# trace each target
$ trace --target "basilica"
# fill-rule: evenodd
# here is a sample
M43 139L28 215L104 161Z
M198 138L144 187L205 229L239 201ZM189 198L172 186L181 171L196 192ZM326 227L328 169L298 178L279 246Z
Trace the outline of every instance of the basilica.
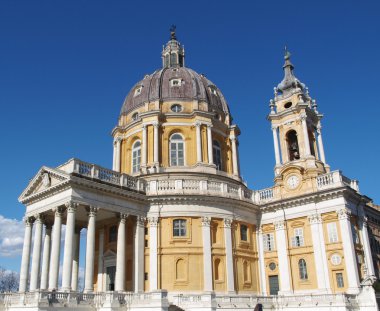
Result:
M241 177L239 159L239 128L233 121L230 108L220 89L204 75L186 67L185 52L173 29L169 40L162 50L162 67L147 75L132 87L122 105L120 115L113 130L113 168L106 168L74 158L55 168L42 166L18 199L25 205L25 233L20 274L19 292L0 296L0 309L53 310L57 308L92 310L197 310L201 311L232 310L377 310L376 294L372 285L379 276L380 260L380 208L359 191L358 181L346 177L338 170L331 170L325 155L322 137L322 113L303 82L296 78L289 52L285 52L284 77L274 90L267 117L273 138L274 152L274 185L265 189L249 189ZM85 256L84 289L78 285L79 260ZM86 232L85 247L81 246L80 231Z

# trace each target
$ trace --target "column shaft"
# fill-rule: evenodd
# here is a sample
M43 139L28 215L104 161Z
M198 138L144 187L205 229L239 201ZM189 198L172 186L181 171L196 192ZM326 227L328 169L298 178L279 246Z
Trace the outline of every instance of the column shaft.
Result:
M261 294L265 296L266 294L267 296L266 277L265 268L264 255L264 251L263 234L261 228L258 231L258 244L259 264L259 269L261 288Z
M357 266L355 250L351 227L350 216L351 214L349 210L344 208L337 211L339 220L343 245L344 256L346 267L349 267L349 271L347 271L348 284L347 293L357 294L359 292L360 280L359 282L358 266Z
M308 131L307 126L306 115L302 116L301 115L301 120L303 132L304 140L305 156L310 156L311 152L310 149L310 145Z
M59 264L60 257L61 239L62 212L62 208L58 208L55 212L55 217L54 221L52 237L51 258L50 262L49 281L49 290L58 289Z
M201 132L201 124L197 122L195 125L196 127L196 137L197 155L197 161L198 163L202 162L202 149Z
M41 273L41 279L40 290L44 290L48 289L49 267L50 259L51 237L51 225L46 223L45 228L45 234L43 251L43 255Z
M135 292L144 292L144 224L145 218L138 216L137 219L135 229L135 245L134 254L135 258L134 259L135 275L134 279L135 283L134 288Z
M30 284L30 291L33 291L39 288L38 282L40 273L41 254L43 222L42 215L38 215L35 222L36 223L35 228L35 232L33 248L32 261L31 275Z
M121 292L125 291L125 264L126 266L125 257L126 252L125 248L126 228L126 223L127 215L121 214L120 216L120 220L118 229L117 246L116 271L115 290L116 291Z
M73 252L72 276L71 281L71 287L72 291L78 291L78 286L79 266L80 244L80 228L76 228L75 231L74 235Z
M142 130L142 150L141 161L141 165L142 167L146 167L147 161L147 126L145 125L143 125Z
M207 133L208 151L208 160L209 164L214 164L213 155L213 149L212 132L212 127L211 125L207 125Z
M150 275L149 277L150 291L153 291L158 289L158 254L157 250L158 246L158 218L154 217L150 217L152 218L149 218L149 245L150 253L149 260L150 258L149 266L150 264L149 271Z
M315 263L318 288L319 289L326 292L330 292L330 286L328 265L327 261L325 243L323 232L322 221L321 215L317 213L308 217L310 225L311 232L313 245Z
M30 254L32 235L32 228L33 224L30 218L26 218L25 221L25 227L24 242L23 246L22 257L20 273L19 292L25 292L27 289L29 272L30 258Z
M372 255L370 245L368 234L368 228L367 221L365 217L362 217L359 221L359 223L363 247L364 251L366 267L367 269L367 276L373 276L375 275L375 271L373 263Z
M154 160L155 165L158 165L159 159L159 125L160 124L156 123L154 125L153 123L154 129L154 157L153 162Z
M117 149L116 147L116 143L114 140L113 145L113 160L112 169L115 170L116 170L116 153Z
M281 165L280 154L279 150L278 141L277 127L274 127L273 125L272 129L274 145L275 156L276 166Z
M98 292L102 292L103 290L103 263L104 243L104 229L100 229L99 232L99 238L98 257L98 269L97 286L97 290Z
M324 149L322 138L321 128L320 125L317 129L317 133L318 135L317 139L319 152L320 158L322 162L326 164L325 154Z
M63 261L62 282L62 291L70 291L71 289L72 266L73 258L73 245L75 226L76 204L72 202L70 202L66 205L67 209L66 230L65 234L64 255Z
M84 292L92 292L94 288L93 286L94 282L94 272L95 250L95 235L96 215L97 209L93 207L90 207L88 217L87 239L86 246L86 259L85 282L85 287Z
M119 172L120 172L120 163L121 165L120 156L121 151L120 148L121 142L121 138L117 138L116 143L116 148L115 165L115 170Z
M230 294L235 292L234 276L234 266L233 255L232 234L231 232L232 220L228 219L224 219L224 230L225 244L226 258L227 286L227 290Z
M280 285L280 289L281 293L285 294L291 292L291 284L290 275L289 262L287 245L288 245L287 241L286 230L285 232L286 225L284 221L275 221L276 235L276 240L278 259L279 263Z
M238 160L237 153L237 141L236 137L230 137L232 148L232 159L233 169L233 173L235 176L239 176Z
M211 246L211 236L210 225L211 219L208 217L202 217L202 228L203 250L203 255L204 277L204 291L209 292L213 290L213 276L212 269Z

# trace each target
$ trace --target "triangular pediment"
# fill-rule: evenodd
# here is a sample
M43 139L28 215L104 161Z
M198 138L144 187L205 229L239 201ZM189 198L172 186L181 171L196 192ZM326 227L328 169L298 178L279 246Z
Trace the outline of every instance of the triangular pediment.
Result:
M116 257L116 253L111 250L107 250L103 255L103 258L111 258Z
M30 197L43 192L47 191L56 187L69 180L69 175L63 172L56 169L49 168L44 166L38 172L30 182L26 188L19 197L19 201L22 202Z

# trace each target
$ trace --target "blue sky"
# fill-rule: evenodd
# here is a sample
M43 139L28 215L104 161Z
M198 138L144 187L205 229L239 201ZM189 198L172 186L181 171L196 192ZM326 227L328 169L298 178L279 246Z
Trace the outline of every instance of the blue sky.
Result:
M0 119L2 176L0 183L0 265L19 270L22 229L20 222L25 208L17 202L19 194L42 165L57 166L72 157L110 167L112 159L112 140L110 133L116 122L124 98L132 86L146 74L152 72L161 66L160 51L169 38L169 26L176 23L178 38L185 45L187 66L207 75L222 91L229 103L234 119L241 129L240 148L242 172L250 187L257 189L272 186L274 159L272 136L266 117L269 111L268 103L273 94L273 88L282 80L283 50L285 44L292 53L296 76L309 86L311 96L317 99L319 111L325 114L323 121L323 136L327 161L333 169L341 169L347 177L359 179L361 191L379 203L380 195L376 177L380 175L378 162L380 149L378 134L380 107L379 96L380 48L380 1L143 1L20 1L2 0L0 4Z

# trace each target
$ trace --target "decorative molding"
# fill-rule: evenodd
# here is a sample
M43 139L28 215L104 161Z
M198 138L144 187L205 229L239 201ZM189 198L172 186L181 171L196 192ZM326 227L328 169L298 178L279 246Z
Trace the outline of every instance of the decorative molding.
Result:
M66 209L67 207L67 212L70 213L75 213L77 209L78 205L78 204L72 201L69 201L65 203Z
M146 218L141 216L137 216L136 219L136 225L142 227L140 226L144 227L145 225Z
M314 214L310 215L309 214L308 219L310 224L320 224L322 223L322 219L321 214L317 213Z
M202 226L203 227L210 227L211 223L211 218L209 217L203 217L201 218Z
M157 227L159 222L159 218L157 217L148 217L149 226L152 227Z
M346 209L347 208L343 208L336 211L336 212L338 216L339 220L348 219L350 219L351 213L351 211Z
M89 206L87 209L88 215L90 217L95 217L99 208L93 206Z
M286 226L286 224L284 220L279 220L274 222L275 229L276 231L281 230L285 230Z
M125 223L127 219L129 216L129 214L121 213L119 213L118 217L121 223Z
M231 228L232 226L233 220L228 218L224 218L223 220L224 224L224 227L227 228Z

